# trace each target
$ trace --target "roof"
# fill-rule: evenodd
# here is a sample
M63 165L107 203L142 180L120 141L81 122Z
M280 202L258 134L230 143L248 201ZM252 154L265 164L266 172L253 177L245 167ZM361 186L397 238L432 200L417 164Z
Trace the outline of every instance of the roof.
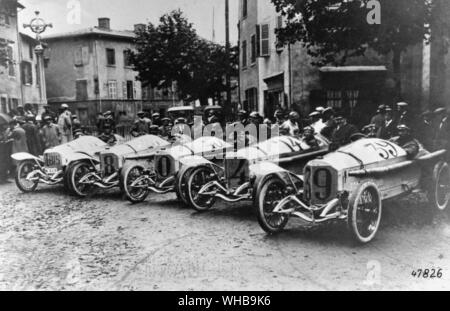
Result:
M77 30L75 31L59 34L50 35L43 37L44 42L45 41L58 40L76 37L87 36L95 36L117 38L132 40L137 36L133 31L124 30L126 31L110 30L104 29L100 29L97 27L92 27L90 28Z
M340 67L324 67L320 68L320 72L325 72L323 73L330 72L383 72L388 70L385 66L342 66Z

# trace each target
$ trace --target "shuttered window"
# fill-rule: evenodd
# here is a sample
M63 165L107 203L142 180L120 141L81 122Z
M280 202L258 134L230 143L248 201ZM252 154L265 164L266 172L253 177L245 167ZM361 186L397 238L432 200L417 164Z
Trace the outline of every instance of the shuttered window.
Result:
M15 72L15 63L14 58L13 47L12 46L8 46L7 48L8 66L8 73L10 77L15 77L16 73Z
M21 64L21 68L22 82L24 85L32 85L33 83L32 65L33 64L27 61L23 61Z
M269 24L262 24L261 27L260 34L261 38L260 41L261 51L261 55L262 57L266 57L270 56L270 42L270 28Z
M244 70L247 66L247 41L243 41L242 44L242 68L244 68Z
M257 48L256 35L253 35L251 38L251 62L253 65L256 61L257 53Z

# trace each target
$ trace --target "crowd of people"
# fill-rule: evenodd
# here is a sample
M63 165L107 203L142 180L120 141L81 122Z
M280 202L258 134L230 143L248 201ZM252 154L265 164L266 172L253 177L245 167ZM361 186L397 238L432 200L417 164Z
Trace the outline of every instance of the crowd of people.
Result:
M368 125L360 129L348 122L349 117L330 108L319 107L306 118L302 118L298 112L293 111L287 112L280 109L276 111L273 117L264 119L257 111L249 113L243 110L239 111L237 115L236 123L240 123L245 127L252 123L258 132L261 125L266 125L271 128L277 124L280 135L303 137L304 142L314 148L319 146L314 136L319 133L331 142L330 150L333 151L363 137L377 138L392 140L404 148L410 157L416 157L421 143L427 150L450 149L450 133L449 112L444 108L424 112L419 118L414 118L410 112L408 103L400 102L394 107L380 106ZM42 155L45 150L71 141L86 134L77 116L70 112L68 105L64 104L60 107L59 114L55 114L49 106L45 106L40 118L22 107L18 108L9 125L2 125L0 129L0 183L4 183L14 170L13 163L10 158L11 154L25 152L37 156ZM111 110L97 116L96 132L98 137L105 142L112 145L116 143L116 134L138 137L149 134L159 136L166 139L171 139L174 127L195 126L192 121L183 117L173 118L162 116L158 113L150 115L143 111L137 112L137 118L127 130L116 125L116 120ZM201 126L223 127L223 121L219 111L211 109L202 119ZM248 139L246 143L251 144L258 141L259 135Z

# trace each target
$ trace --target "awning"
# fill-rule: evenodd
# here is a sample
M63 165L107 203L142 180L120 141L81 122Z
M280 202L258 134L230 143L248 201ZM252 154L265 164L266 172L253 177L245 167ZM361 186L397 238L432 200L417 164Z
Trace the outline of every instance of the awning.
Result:
M331 67L324 67L320 68L320 72L325 73L335 73L354 72L386 72L387 68L384 66L345 66L335 67L329 66Z
M269 92L271 90L285 89L284 88L284 72L281 72L264 79L262 80L267 84Z

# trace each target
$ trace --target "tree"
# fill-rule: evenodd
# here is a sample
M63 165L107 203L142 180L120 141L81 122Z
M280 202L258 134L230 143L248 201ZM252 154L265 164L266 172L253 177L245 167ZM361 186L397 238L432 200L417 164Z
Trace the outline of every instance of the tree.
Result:
M344 65L349 57L363 56L370 48L382 55L392 55L393 70L397 85L397 92L401 95L401 57L408 47L413 46L429 39L431 14L433 6L432 0L378 0L381 6L381 23L377 25L368 24L367 18L370 11L368 4L378 1L364 0L350 0L346 1L330 0L272 0L276 7L277 11L282 13L287 19L287 25L278 31L278 36L282 42L302 42L310 55L314 57L316 65L332 64L337 65Z
M138 31L136 41L136 51L131 53L131 59L135 68L139 73L138 79L142 82L144 86L150 85L159 88L171 88L175 82L181 97L187 101L193 101L199 99L205 106L209 97L213 97L218 92L224 91L224 76L228 71L237 74L237 52L231 59L227 59L224 47L201 38L197 34L191 23L184 17L182 12L178 10L162 16L158 26L149 23L145 30Z

